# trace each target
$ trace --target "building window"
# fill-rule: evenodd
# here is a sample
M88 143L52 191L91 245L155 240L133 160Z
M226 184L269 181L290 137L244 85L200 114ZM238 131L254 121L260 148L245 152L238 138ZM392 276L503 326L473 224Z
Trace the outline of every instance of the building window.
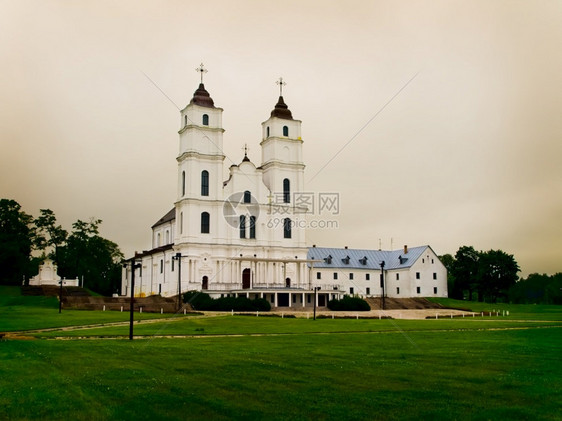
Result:
M241 240L246 238L246 217L245 215L241 215L239 219L239 230Z
M420 272L416 272L416 279L420 279Z
M203 114L202 119L202 124L206 126L210 125L209 124L209 118L208 114Z
M338 279L338 274L339 273L335 272L333 274L333 279L336 280Z
M210 216L208 212L202 212L201 215L201 233L210 233Z
M283 202L286 203L290 203L290 180L286 178L283 181Z
M396 273L396 280L399 280L399 273Z
M434 264L434 259L431 259L431 263Z
M284 238L286 238L290 239L291 237L291 228L292 222L290 218L286 218L285 217L283 227L284 225Z
M425 263L425 259L422 258L422 263Z
M257 238L256 237L256 217L254 216L250 216L250 237L248 238L253 239Z
M288 137L289 135L289 131L288 126L283 126L283 136Z
M370 280L370 275L368 272L365 276L366 281L367 280Z
M250 191L246 191L244 192L243 201L245 203L251 203L251 195Z
M416 289L417 294L420 294L421 292L421 287L418 286Z
M437 286L436 288L435 286L433 289L434 294L437 294L438 290Z
M350 294L353 295L354 293L354 288L352 287L350 287Z
M352 280L354 279L354 274L352 273L349 274L349 279Z
M434 272L433 275L433 279L436 280L437 280L437 273Z
M160 273L163 273L164 262L162 258L160 261Z
M307 295L307 303L311 303L311 295L309 295L311 294Z
M204 196L208 196L209 194L209 175L208 171L204 170L203 170L201 174L201 195Z
M366 288L366 294L369 295L370 295L370 288Z
M161 235L159 232L157 235L157 242L156 246L159 247L161 246Z
M186 179L185 178L185 171L182 171L182 197L185 196Z
M187 115L186 114L184 117L184 124L186 127L188 119Z
M180 233L183 233L183 212L180 212Z
M320 280L321 278L321 272L316 272L316 279Z
M174 269L174 265L175 261L174 257L172 257L171 262L171 270L173 273Z
M396 289L396 294L399 295L400 293L400 289L398 286Z
M166 242L165 244L170 244L170 234L169 230L166 230L165 234L165 238Z
M266 137L268 138L270 135L270 130L269 125L266 129Z

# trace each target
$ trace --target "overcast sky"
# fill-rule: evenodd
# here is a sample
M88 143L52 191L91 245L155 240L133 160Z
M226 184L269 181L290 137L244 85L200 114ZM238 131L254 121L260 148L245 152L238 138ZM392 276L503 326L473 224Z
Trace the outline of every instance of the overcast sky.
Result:
M307 245L359 248L396 248L429 244L438 254L453 253L464 244L480 250L501 249L515 256L524 274L562 272L562 1L377 1L357 0L335 1L50 1L0 0L0 197L17 200L27 213L37 216L40 208L51 208L67 230L76 219L102 218L102 235L118 243L127 256L150 247L150 226L173 207L176 194L179 110L189 102L200 78L195 69L202 61L208 70L204 82L216 105L223 109L225 168L242 160L244 143L248 143L250 160L260 165L261 126L278 99L277 77L285 79L284 98L296 119L302 120L307 191L340 193L340 214L329 218L337 221L340 228L308 230Z

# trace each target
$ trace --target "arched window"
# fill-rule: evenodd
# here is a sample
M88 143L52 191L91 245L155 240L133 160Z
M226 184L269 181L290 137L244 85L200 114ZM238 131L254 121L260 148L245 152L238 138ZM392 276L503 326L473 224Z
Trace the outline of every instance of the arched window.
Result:
M244 194L243 202L246 203L251 203L251 195L250 191L245 191Z
M250 216L250 234L249 238L251 239L255 239L256 237L256 217L254 216Z
M290 218L285 218L284 221L283 225L284 231L284 238L291 238L291 230L292 222Z
M202 124L206 126L210 125L209 124L209 118L208 114L203 114L202 119Z
M201 233L210 233L210 216L208 212L202 212L201 215Z
M208 196L209 194L209 175L208 171L204 170L203 170L201 174L201 195L204 196Z
M283 126L283 136L284 136L288 137L289 135L289 131L288 126Z
M180 212L180 233L183 233L183 212Z
M166 243L164 244L170 244L170 234L169 230L166 230L165 235L165 239Z
M184 125L187 126L187 124L188 118L186 114L184 117Z
M290 203L290 180L286 178L283 181L283 199L284 203Z
M159 232L157 235L157 242L156 246L159 247L160 247L161 243L161 235Z
M271 127L267 126L266 131L266 137L268 138L270 135L270 128Z
M185 171L182 171L182 197L185 196L186 179L185 178Z
M245 215L241 215L239 221L239 226L240 238L242 239L246 238L246 217Z

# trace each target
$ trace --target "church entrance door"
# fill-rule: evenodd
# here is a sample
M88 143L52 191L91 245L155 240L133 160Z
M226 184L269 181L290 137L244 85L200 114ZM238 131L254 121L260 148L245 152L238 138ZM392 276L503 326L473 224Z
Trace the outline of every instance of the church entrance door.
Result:
M250 289L251 287L251 270L248 268L247 268L243 270L242 275L242 288L245 289Z
M207 290L208 288L208 278L207 276L203 276L202 281L202 290Z

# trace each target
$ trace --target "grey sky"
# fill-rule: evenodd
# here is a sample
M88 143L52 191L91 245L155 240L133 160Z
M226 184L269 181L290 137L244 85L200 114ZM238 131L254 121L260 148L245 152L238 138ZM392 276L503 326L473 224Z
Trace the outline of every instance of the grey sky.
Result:
M16 199L29 214L37 215L40 208L51 208L67 229L75 219L102 218L102 234L119 244L126 254L150 247L150 226L172 207L176 197L179 110L145 77L145 73L181 108L187 104L200 79L194 69L203 61L209 70L204 82L216 105L223 108L225 167L241 161L245 142L252 162L260 163L261 122L267 119L279 95L275 80L281 75L287 82L283 95L295 118L302 120L307 181L311 179L356 132L414 75L418 76L327 166L306 186L309 191L341 193L339 230L309 230L307 244L337 247L378 248L380 239L384 248L430 244L438 254L453 253L463 244L484 250L499 248L514 255L524 273L562 271L562 225L562 1L292 1L243 1L182 1L153 2L137 1L0 1L0 93L0 197Z

